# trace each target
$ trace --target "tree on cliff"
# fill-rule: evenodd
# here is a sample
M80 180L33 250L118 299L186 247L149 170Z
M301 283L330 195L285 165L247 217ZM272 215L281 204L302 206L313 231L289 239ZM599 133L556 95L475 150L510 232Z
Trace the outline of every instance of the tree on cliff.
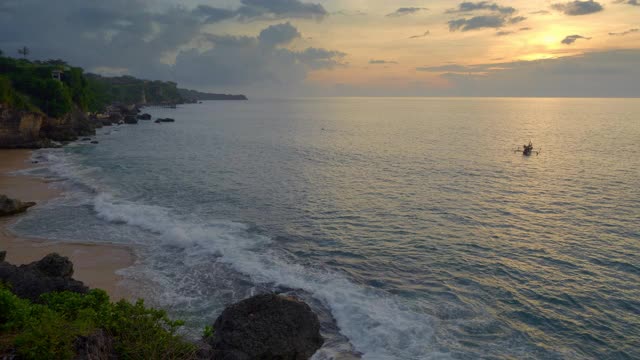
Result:
M24 46L20 49L18 49L18 53L21 55L26 59L26 58L30 53L30 51L28 47Z

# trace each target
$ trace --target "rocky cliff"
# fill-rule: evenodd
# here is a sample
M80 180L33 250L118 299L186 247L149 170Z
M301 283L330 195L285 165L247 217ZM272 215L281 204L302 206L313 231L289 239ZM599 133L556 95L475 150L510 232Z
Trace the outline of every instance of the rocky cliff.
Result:
M74 107L69 113L59 118L46 118L42 125L40 132L41 139L42 138L58 141L74 141L80 136L89 136L95 134L95 124L89 119L85 113L76 107Z
M80 109L75 108L67 114L58 118L52 118L40 113L13 109L0 105L0 148L39 148L49 146L51 140L56 141L71 141L75 140L80 136L87 136L95 134L95 125Z
M14 110L0 105L0 148L34 148L41 147L41 142L40 131L43 123L45 122L46 118L43 114L19 110Z

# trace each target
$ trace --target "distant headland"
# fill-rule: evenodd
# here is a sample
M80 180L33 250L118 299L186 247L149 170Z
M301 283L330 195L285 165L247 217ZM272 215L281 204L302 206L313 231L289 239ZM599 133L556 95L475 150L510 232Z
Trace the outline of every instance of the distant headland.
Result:
M139 107L157 105L174 107L179 104L194 103L209 100L247 100L246 95L215 94L179 88L176 82L139 79L132 76L108 77L85 72L82 68L72 66L62 60L33 61L2 56L0 51L0 148L35 148L55 146L57 142L73 141L81 137L95 135L95 129L105 125L124 123L137 123L137 119L150 120L143 116L138 118Z

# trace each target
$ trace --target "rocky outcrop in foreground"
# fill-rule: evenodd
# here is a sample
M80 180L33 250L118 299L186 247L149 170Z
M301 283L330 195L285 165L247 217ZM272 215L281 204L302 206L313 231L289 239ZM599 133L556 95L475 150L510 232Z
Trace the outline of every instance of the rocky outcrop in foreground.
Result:
M73 263L67 258L54 253L48 255L41 260L25 265L16 266L4 261L4 255L1 256L0 263L0 282L10 285L11 291L19 297L29 299L37 303L40 295L46 293L54 291L69 291L81 293L85 293L90 290L81 282L72 278L73 272Z
M226 308L214 323L214 334L195 345L200 349L191 358L205 360L248 360L252 359L271 360L300 360L309 359L322 345L324 341L319 332L320 324L317 316L307 304L295 298L273 294L262 294L239 302ZM37 302L41 294L54 291L69 291L81 293L87 293L89 289L81 282L73 279L73 263L67 258L54 253L40 260L27 265L16 266L4 261L6 252L0 250L0 282L6 283L15 295ZM76 359L91 360L114 359L115 351L114 338L104 330L98 329L89 335L77 337L73 344Z
M308 359L321 347L324 341L319 332L320 326L318 318L308 305L298 299L274 294L261 294L227 307L214 323L215 333L208 343L212 348L211 359L237 360L262 359L297 360Z
M37 204L34 202L22 202L15 199L11 199L4 195L0 194L0 217L4 216L8 216L24 212L29 208Z

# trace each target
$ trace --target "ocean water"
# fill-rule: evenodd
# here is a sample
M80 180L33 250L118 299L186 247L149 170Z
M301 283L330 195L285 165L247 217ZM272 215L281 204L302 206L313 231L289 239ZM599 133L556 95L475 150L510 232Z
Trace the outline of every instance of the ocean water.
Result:
M130 244L138 257L135 266L122 272L136 294L186 320L188 336L198 336L203 326L212 323L225 305L259 292L274 291L301 296L319 313L326 342L316 359L640 359L640 99L505 99L329 98L325 99L256 100L245 102L208 102L171 109L147 108L153 116L176 118L174 125L140 121L140 125L100 128L97 145L76 143L63 149L37 151L40 167L31 172L47 177L66 190L65 196L32 212L15 226L16 232L55 239ZM512 150L531 140L542 153L526 158Z

